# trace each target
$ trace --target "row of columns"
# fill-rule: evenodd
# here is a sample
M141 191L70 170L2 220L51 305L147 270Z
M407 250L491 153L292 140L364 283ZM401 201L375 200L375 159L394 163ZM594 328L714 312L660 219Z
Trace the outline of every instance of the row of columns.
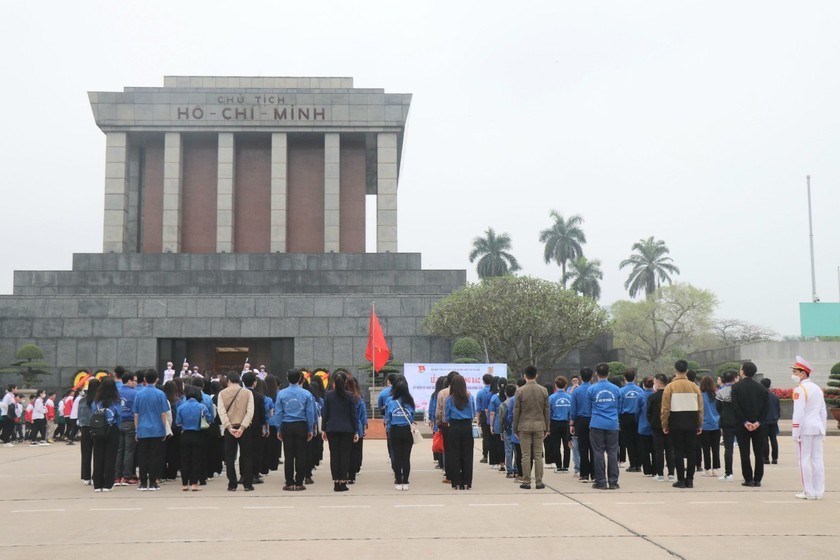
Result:
M127 132L109 132L106 136L106 159L103 252L125 252L129 250L129 145ZM398 151L397 133L377 133L377 213L376 252L397 252L397 167ZM162 252L181 253L182 223L183 146L180 132L165 133L164 147ZM233 252L234 240L235 139L233 133L223 132L218 136L217 183L217 222L216 252ZM273 133L271 139L271 172L270 244L272 252L287 252L287 233L288 141L286 133ZM340 252L340 133L326 133L324 139L324 252Z

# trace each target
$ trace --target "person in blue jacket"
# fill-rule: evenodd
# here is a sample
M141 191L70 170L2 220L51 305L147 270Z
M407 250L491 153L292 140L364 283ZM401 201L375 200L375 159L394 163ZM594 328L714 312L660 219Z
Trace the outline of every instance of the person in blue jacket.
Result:
M700 388L703 400L703 416L702 429L699 440L702 452L705 471L703 475L708 477L717 476L717 470L721 469L720 457L721 432L719 422L719 414L716 408L716 384L712 376L705 376L701 379ZM697 461L698 468L701 463Z
M554 451L555 465L555 473L567 472L571 457L571 450L569 446L569 421L571 413L572 395L566 392L567 379L563 376L558 376L554 381L555 391L549 395L550 421L550 430L549 441Z
M208 425L214 420L210 411L202 402L202 391L197 387L190 385L184 387L185 401L176 408L175 422L182 430L180 442L182 491L199 491L199 483L203 470L208 440L201 429L201 419L204 418Z
M636 401L636 418L642 471L644 475L649 476L654 475L653 465L654 449L652 428L647 417L647 401L649 396L653 394L654 380L653 376L648 376L643 379L642 384L643 392Z
M590 436L591 406L588 393L593 374L591 368L584 368L580 370L581 384L572 394L572 402L570 426L570 430L578 442L580 465L580 482L587 483L592 479L593 471L593 457Z
M95 492L109 492L114 486L116 459L119 441L119 428L121 421L121 405L115 381L112 377L108 376L102 378L91 408L93 414L104 409L108 429L106 434L93 438L93 468L92 479Z
M392 388L390 398L387 402L385 412L385 425L392 448L392 466L395 477L395 490L409 490L410 460L411 452L413 445L413 437L411 428L414 420L415 408L415 402L409 391L408 384L404 377L398 376Z
M507 382L507 380L499 377L493 379L491 387L496 387L490 398L487 408L487 419L490 436L488 442L488 460L490 467L499 470L504 471L504 446L500 432L494 429L498 409L501 404ZM478 401L476 400L477 409L480 415L480 409L478 409Z
M619 419L620 430L619 435L619 463L628 462L627 472L641 472L641 452L638 437L638 427L636 418L637 402L642 393L642 389L635 383L636 370L631 368L626 370L624 374L625 384L620 388Z
M359 437L358 441L354 442L348 484L355 484L356 475L360 472L363 458L363 444L366 431L368 427L368 417L364 399L361 394L358 381L354 378L348 376L346 386L347 391L352 394L355 401L355 406Z
M490 442L491 436L491 425L489 419L489 412L488 410L491 399L494 395L493 387L494 379L493 375L487 373L482 376L483 387L477 391L476 399L476 406L479 415L478 420L482 435L482 458L479 463L487 463L491 444Z
M445 402L444 421L448 423L450 436L447 442L447 464L451 465L450 472L451 488L462 490L471 489L473 476L473 451L474 441L472 431L472 421L476 415L476 406L474 398L468 392L464 378L459 375L454 375L450 384L450 393Z
M302 388L301 384L303 377L300 369L290 369L287 375L289 386L278 393L275 403L275 413L271 420L278 429L278 439L283 442L285 460L284 464L285 484L282 490L289 491L298 491L305 490L304 481L307 458L306 453L307 443L313 439L315 432L316 414L314 397L309 391Z
M593 472L595 479L593 489L618 489L619 470L618 465L618 441L619 421L618 417L620 396L619 388L608 380L609 374L609 364L600 362L596 367L598 382L589 388L588 393L591 409L590 434L593 456Z

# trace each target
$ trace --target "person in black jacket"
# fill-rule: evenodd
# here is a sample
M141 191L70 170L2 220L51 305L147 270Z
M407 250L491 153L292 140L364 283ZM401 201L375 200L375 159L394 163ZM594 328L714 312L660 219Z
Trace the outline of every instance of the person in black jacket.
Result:
M763 455L767 436L764 423L769 410L769 393L766 388L752 378L758 370L754 363L748 361L743 363L740 373L742 379L732 387L732 403L737 423L736 432L741 462L742 474L744 478L743 486L754 487L760 487L764 470ZM756 464L754 471L750 461L750 445L751 443Z
M654 460L653 469L654 481L665 481L664 472L665 466L667 463L668 480L673 482L675 469L673 449L668 435L664 433L661 422L661 405L664 389L668 382L667 377L663 374L656 374L654 378L654 393L648 397L646 408L646 416L651 426L654 449Z
M254 406L254 411L251 425L246 431L251 439L251 458L250 465L253 484L262 484L263 482L260 472L263 459L264 440L268 434L268 424L266 412L264 394L259 388L258 383L259 379L254 371L247 371L241 378L244 387L253 392ZM240 473L244 465L240 459ZM243 482L246 475L241 474Z
M769 403L769 411L764 423L769 443L765 443L763 459L764 464L770 464L772 459L772 464L778 464L779 450L777 436L779 432L778 422L780 417L780 403L779 398L774 392L769 391L772 381L768 378L762 378L761 384L768 389Z
M347 483L350 477L351 458L353 454L353 444L359 440L359 426L354 395L346 391L345 378L341 375L337 375L334 380L334 390L328 392L325 396L322 414L323 431L322 438L329 443L331 472L334 484L334 492L348 491Z
M738 423L735 416L734 408L732 403L731 392L739 372L732 370L728 370L723 373L722 378L723 385L718 390L715 395L716 402L715 403L719 416L719 424L722 434L724 449L724 474L719 477L719 481L730 482L734 480L733 471L733 459L734 443L736 435L736 431Z

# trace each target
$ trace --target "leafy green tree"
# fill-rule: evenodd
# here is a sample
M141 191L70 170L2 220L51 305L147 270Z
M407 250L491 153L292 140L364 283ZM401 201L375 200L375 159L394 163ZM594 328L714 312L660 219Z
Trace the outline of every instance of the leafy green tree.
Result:
M25 344L16 352L16 359L6 368L0 369L0 373L16 374L21 375L23 379L24 387L29 388L33 387L38 381L41 376L49 374L51 369L50 364L44 361L44 352L40 347L34 344Z
M544 244L544 259L546 263L555 262L560 266L562 271L561 280L563 288L566 288L566 263L583 255L582 246L586 241L585 235L581 227L584 219L578 215L570 216L567 221L557 210L551 210L550 216L554 221L550 228L540 231L539 241Z
M478 341L470 337L463 337L455 341L452 352L454 363L479 363L479 359L476 357L482 353L482 348Z
M652 295L661 286L663 279L670 284L672 282L670 274L679 274L679 270L668 255L670 251L662 240L655 240L652 236L636 243L631 247L634 252L630 258L620 262L620 269L630 265L631 272L624 286L628 290L630 297L634 297L643 290L648 297Z
M733 361L731 362L726 362L720 365L716 369L716 375L721 376L728 370L733 370L740 371L742 363Z
M590 260L583 256L580 256L570 262L570 270L565 278L572 280L570 288L584 296L597 300L600 298L601 291L599 281L603 279L603 273L600 267L601 261L597 259Z
M510 236L506 233L497 235L491 227L485 233L487 237L476 237L473 241L473 249L468 256L471 263L478 259L477 268L478 277L482 279L500 276L520 270L518 262L514 256L509 253L511 246Z
M637 302L622 300L614 303L611 308L614 321L614 333L616 346L625 349L625 355L637 363L664 368L673 367L672 352L691 347L693 339L699 334L708 331L717 301L716 297L709 291L700 289L690 285L680 283L658 289L653 296Z
M592 300L565 289L559 284L531 277L505 276L470 285L437 302L423 323L423 330L431 335L452 339L468 336L475 339L484 347L491 362L507 363L512 372L520 372L529 364L546 369L557 366L569 351L587 342L608 328L609 322L606 312Z
M610 374L612 376L623 376L623 375L627 369L626 365L620 361L612 361L608 362Z

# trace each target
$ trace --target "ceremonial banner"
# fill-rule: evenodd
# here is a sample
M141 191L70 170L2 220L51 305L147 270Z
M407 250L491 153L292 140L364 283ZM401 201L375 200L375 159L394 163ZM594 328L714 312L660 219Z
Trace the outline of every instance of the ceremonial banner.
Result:
M405 363L404 372L411 394L415 401L417 411L427 411L430 397L434 391L436 381L438 377L445 377L451 371L456 371L465 378L468 390L474 397L484 385L482 381L483 375L488 373L496 377L507 378L507 364L483 364L479 363L467 364L449 363L451 364L431 363L422 364L416 363Z

